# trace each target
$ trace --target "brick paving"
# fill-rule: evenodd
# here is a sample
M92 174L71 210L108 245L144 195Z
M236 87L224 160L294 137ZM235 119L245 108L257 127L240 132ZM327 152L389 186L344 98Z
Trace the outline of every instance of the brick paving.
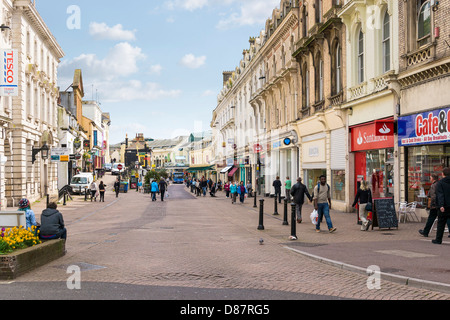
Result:
M448 253L448 245L433 246L416 235L421 224L407 223L397 230L361 232L356 224L356 214L332 212L332 220L337 229L336 233L331 234L325 231L317 234L309 220L310 204L304 207L304 222L297 225L297 241L288 241L291 226L282 226L283 208L279 207L280 216L273 216L273 199L265 199L264 231L257 230L258 222L258 208L253 208L253 198L246 199L246 204L233 204L221 194L216 198L207 197L195 198L182 186L170 186L172 194L182 195L183 199L170 198L164 202L151 202L150 196L131 191L116 198L108 190L105 203L85 202L78 196L66 206L60 206L68 228L67 254L62 258L21 277L15 282L67 281L66 267L70 265L80 265L82 272L82 282L105 282L127 284L207 288L225 288L262 289L360 299L418 299L449 300L450 295L434 288L430 290L381 279L381 289L371 290L367 288L367 275L340 267L333 263L324 263L317 260L317 255L333 260L351 264L365 268L371 264L380 264L384 261L403 261L409 264L390 268L400 275L401 271L422 272L416 265L420 265L424 258L401 258L397 255L377 253L383 258L372 260L373 248L357 255L358 259L349 254L366 244L376 245L380 252L388 248L397 249L396 243L411 242L413 246L401 248L402 252L417 252L417 244L426 246L433 260L436 255ZM33 210L38 214L43 204L34 204ZM105 176L107 183L112 185L112 177ZM264 239L264 244L260 246L259 239ZM445 278L442 282L448 281L448 273Z

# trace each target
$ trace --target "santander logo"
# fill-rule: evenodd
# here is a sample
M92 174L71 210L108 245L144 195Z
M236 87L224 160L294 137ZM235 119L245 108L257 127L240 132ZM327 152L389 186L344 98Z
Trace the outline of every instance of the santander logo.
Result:
M359 137L357 139L357 144L360 145L363 143L363 139L361 134L361 130L359 133Z
M387 134L391 132L391 131L387 126L386 124L383 124L382 128L379 129L379 132L382 134Z

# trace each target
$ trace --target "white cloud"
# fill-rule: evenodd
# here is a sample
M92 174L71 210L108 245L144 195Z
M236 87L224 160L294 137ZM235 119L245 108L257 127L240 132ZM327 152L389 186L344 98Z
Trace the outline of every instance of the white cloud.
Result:
M102 23L92 22L89 27L89 31L92 36L98 39L102 39L122 41L132 41L136 40L135 34L136 30L131 31L129 30L124 30L122 25L118 24L110 28L106 23Z
M153 64L150 68L150 73L153 74L160 75L162 70L162 66L158 64L154 65Z
M217 92L210 90L205 90L202 94L203 97L211 96L215 96L217 93Z
M181 59L180 64L188 68L195 69L196 69L200 67L205 64L206 60L206 56L195 57L193 54L187 54Z
M92 81L97 80L112 80L121 76L129 76L139 71L138 65L138 61L146 58L145 54L143 54L141 48L132 46L125 41L114 46L109 52L105 58L99 59L96 54L83 54L71 60L64 61L60 64L58 72L60 77L65 78L63 77L73 78L73 71L76 69L82 69L83 75L84 78L88 78Z
M266 20L270 18L274 9L279 7L280 1L278 0L246 0L239 8L239 13L235 12L232 13L227 17L219 21L217 25L217 29L227 29L238 26L253 25L264 25Z
M208 5L208 0L170 0L172 1L167 1L166 0L165 5L169 10L173 10L176 8L181 8L185 10L192 11L203 8L204 7Z

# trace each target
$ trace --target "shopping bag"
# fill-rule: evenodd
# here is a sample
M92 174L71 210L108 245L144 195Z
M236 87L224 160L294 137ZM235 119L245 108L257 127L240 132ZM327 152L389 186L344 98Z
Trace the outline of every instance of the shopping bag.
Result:
M311 214L310 216L312 224L317 225L318 219L318 211L314 209L314 210Z
M169 198L169 193L167 192L166 191L165 198Z

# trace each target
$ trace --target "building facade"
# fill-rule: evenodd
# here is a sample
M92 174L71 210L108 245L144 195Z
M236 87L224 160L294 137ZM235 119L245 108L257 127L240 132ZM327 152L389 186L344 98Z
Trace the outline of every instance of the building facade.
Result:
M21 198L26 197L32 201L45 195L57 192L57 165L41 157L42 153L37 154L36 161L32 164L32 157L33 149L40 149L45 145L52 147L58 147L57 130L57 110L58 90L56 86L57 80L57 67L64 54L54 37L48 29L34 6L32 1L1 1L2 23L11 29L3 29L0 36L2 48L7 49L12 49L17 63L17 93L10 96L2 96L0 103L0 124L1 128L0 143L0 151L2 155L0 166L1 183L0 188L1 207L16 207Z

